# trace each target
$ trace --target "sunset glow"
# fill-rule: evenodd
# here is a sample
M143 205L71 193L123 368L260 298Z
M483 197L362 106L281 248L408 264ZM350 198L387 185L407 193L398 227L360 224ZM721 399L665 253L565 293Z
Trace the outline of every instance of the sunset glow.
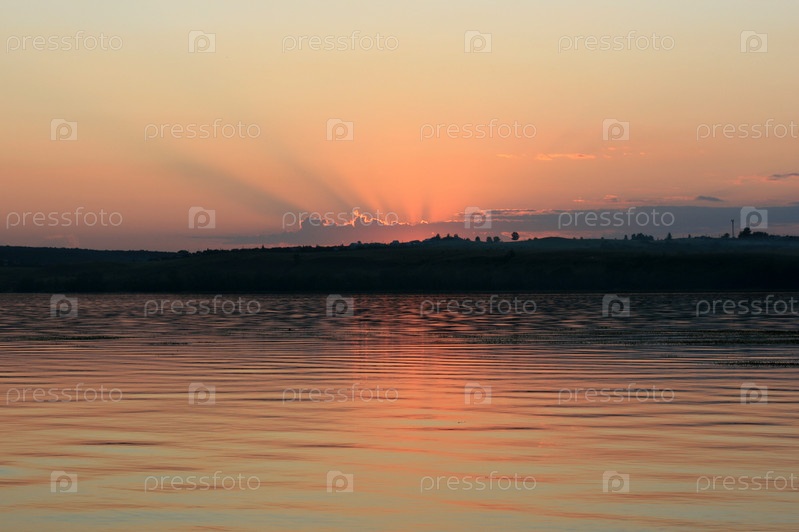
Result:
M222 5L214 2L143 2L132 6L81 1L82 9L55 2L7 2L3 8L5 48L0 161L6 191L0 199L1 213L66 213L78 208L121 213L124 222L117 227L3 226L3 242L14 244L166 249L271 245L293 241L280 224L287 213L392 212L408 228L393 234L362 231L353 240L387 241L431 236L438 231L417 224L453 222L454 233L469 205L500 213L521 209L545 213L576 209L663 205L707 208L702 232L724 232L727 216L714 214L713 207L792 207L799 191L796 148L799 142L799 118L793 106L799 73L788 66L799 44L793 25L799 6L785 1L763 10L756 3L704 2L705 17L687 17L673 6L652 2L617 2L610 6L583 2L511 3L496 11L477 1L452 9L448 3L419 2L380 8L367 2L307 2ZM186 227L187 209L197 206L216 211L216 228L201 232ZM799 216L792 210L773 224L787 230L796 226ZM560 234L522 226L528 235Z

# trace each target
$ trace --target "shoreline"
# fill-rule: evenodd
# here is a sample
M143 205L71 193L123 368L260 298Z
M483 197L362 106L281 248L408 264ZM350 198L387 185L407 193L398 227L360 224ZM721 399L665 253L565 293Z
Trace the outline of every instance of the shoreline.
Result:
M513 242L480 243L454 238L403 244L356 244L348 246L288 248L259 248L189 252L109 251L49 248L0 247L0 293L239 293L288 294L292 293L437 294L501 292L510 293L591 293L614 292L639 293L799 291L799 237L773 237L749 240L700 238L650 241L544 239Z

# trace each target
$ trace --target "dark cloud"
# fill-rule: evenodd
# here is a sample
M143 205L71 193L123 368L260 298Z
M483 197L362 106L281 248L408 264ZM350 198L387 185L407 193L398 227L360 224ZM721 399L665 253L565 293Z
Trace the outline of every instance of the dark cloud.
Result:
M730 220L735 219L737 225L741 218L741 207L703 206L645 206L621 208L553 211L528 209L485 209L491 213L490 227L483 225L466 227L461 212L455 220L414 225L403 223L390 225L364 224L317 226L305 223L299 231L266 233L258 235L228 235L225 239L228 246L257 245L324 245L347 244L358 241L369 242L407 241L428 238L438 233L443 236L448 233L470 238L503 235L506 240L514 230L526 237L556 236L569 238L594 237L621 238L625 235L642 232L661 238L670 232L676 237L707 235L719 236L730 230ZM796 234L799 229L799 205L777 207L757 206L768 211L771 226L769 232L775 234ZM702 201L719 202L717 198L707 197Z
M778 174L773 174L768 177L768 179L773 181L787 179L793 177L799 177L799 172L792 172L788 173Z
M717 197L700 195L695 198L696 201L717 202L722 202L724 201Z

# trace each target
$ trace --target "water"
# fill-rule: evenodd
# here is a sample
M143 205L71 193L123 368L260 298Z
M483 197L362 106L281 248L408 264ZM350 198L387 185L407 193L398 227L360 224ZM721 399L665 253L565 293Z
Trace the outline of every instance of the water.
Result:
M221 296L216 313L186 315L187 300L214 296L77 295L77 317L50 317L50 295L0 295L0 424L0 530L487 530L796 530L799 497L797 316L789 312L754 315L695 314L698 299L752 299L766 294L632 295L629 316L602 316L602 294L481 296L370 295L333 303L327 317L327 296ZM464 313L465 299L513 301L535 300L535 313L514 312L505 305L483 314ZM62 314L75 309L63 301L55 304ZM772 300L788 300L793 294L776 294Z

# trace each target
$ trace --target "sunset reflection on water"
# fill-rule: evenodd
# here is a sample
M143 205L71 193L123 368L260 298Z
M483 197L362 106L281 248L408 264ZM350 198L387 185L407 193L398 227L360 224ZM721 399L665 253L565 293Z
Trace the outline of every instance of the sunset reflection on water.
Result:
M552 530L596 529L789 530L796 525L799 464L794 444L799 433L795 326L791 317L694 316L691 311L699 295L632 295L632 313L627 319L601 316L601 295L524 295L538 302L534 315L419 313L422 296L355 296L352 316L326 316L325 296L246 296L261 302L256 314L174 315L143 316L147 299L188 296L80 295L77 318L50 318L48 296L3 295L0 340L0 418L3 428L0 494L3 530L129 530L145 528L161 530L365 529L478 530L486 528Z

